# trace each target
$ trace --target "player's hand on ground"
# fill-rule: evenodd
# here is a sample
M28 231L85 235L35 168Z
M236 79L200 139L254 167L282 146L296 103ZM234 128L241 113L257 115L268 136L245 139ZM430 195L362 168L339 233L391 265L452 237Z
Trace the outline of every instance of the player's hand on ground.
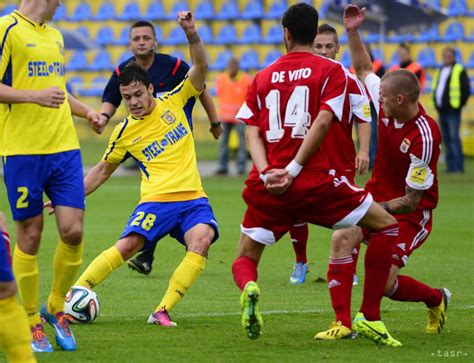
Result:
M179 24L185 32L187 35L188 33L189 32L195 32L195 24L193 14L189 11L182 11L178 12L178 22Z
M98 114L98 113L94 111L90 111L87 116L88 121L89 120L91 127L96 134L101 134L107 124L108 120L104 115Z
M55 210L53 206L52 207L52 202L50 201L46 201L48 202L44 202L43 207L43 209L47 209L48 211L48 215L51 215L55 213Z
M343 18L343 23L345 27L346 30L357 30L363 22L365 17L365 8L360 9L360 8L356 5L351 4L345 7Z
M219 137L224 131L224 129L222 125L219 125L219 127L210 127L209 131L213 136L215 140L216 138L216 141Z
M286 169L272 169L266 173L267 177L265 185L269 193L277 195L281 195L292 185L293 178Z
M34 91L33 96L33 102L41 106L53 108L58 108L66 101L66 96L64 91L57 87L50 87L38 91Z
M357 155L355 161L355 167L359 174L362 175L366 174L368 171L370 160L368 153L364 151L360 151Z

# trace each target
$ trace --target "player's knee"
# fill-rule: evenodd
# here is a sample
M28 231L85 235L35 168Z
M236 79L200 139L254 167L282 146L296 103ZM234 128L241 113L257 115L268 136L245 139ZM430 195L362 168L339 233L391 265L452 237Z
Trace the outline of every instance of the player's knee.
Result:
M195 239L189 242L187 247L188 251L196 253L202 256L207 257L207 254L210 246L212 242L212 237L208 235L206 235Z
M7 298L15 295L17 291L16 283L14 281L11 281L7 282L1 282L0 285L0 300L5 299Z
M81 224L75 224L68 226L60 231L60 236L62 241L67 244L73 245L77 245L81 243L83 238L83 229Z
M332 257L341 257L346 256L351 254L352 250L355 246L355 245L348 234L348 232L344 230L338 230L333 232L331 244L332 252Z

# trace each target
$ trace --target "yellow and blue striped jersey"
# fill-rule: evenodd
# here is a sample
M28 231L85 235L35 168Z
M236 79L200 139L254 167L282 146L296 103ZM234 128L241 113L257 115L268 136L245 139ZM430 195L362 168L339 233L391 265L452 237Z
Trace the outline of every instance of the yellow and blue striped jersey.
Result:
M39 90L55 86L66 92L66 85L64 73L64 45L62 36L59 31L45 24L38 24L17 11L0 18L0 79L2 83L21 90ZM4 155L48 154L77 149L79 148L79 143L73 123L70 106L67 100L57 109L44 107L31 103L19 103L8 105L7 113L0 111L5 117L3 121L3 138L1 143Z
M139 165L142 173L141 192L141 202L153 202L182 201L195 199L206 196L203 190L197 164L194 141L190 124L190 116L185 105L189 102L193 102L200 91L196 90L189 79L186 77L175 89L156 99L156 105L150 115L139 118L130 115L122 122L116 126L110 138L108 147L103 157L104 161L111 163L119 163L132 156Z

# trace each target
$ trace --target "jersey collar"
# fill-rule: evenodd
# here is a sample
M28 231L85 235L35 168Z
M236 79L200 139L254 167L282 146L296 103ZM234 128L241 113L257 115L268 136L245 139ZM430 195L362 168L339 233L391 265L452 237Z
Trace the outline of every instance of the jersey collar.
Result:
M45 23L39 24L29 18L28 17L17 10L14 10L13 13L18 16L21 20L29 24L35 28L43 28L45 27Z

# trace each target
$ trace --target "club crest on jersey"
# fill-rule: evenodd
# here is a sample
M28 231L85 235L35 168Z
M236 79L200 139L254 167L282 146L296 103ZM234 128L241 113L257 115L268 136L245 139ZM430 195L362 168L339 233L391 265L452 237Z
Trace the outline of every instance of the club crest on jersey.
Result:
M161 114L161 118L169 125L174 124L172 123L176 122L176 118L174 114L169 110L167 110L162 116Z
M403 153L407 153L411 143L407 138L404 138L401 144L400 145L400 151Z
M362 110L364 117L368 118L369 117L371 116L370 104L366 103L365 102L362 106Z

